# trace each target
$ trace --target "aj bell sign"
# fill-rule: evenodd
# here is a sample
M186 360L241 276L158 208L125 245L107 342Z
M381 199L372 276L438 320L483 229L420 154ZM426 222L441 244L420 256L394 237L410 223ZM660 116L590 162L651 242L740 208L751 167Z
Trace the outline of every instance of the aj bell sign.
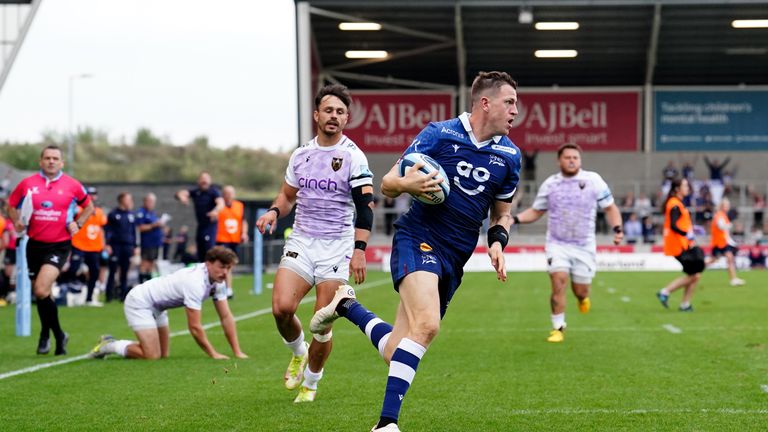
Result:
M350 108L350 119L343 132L365 152L388 152L400 153L407 147L421 130L431 122L445 120L453 117L453 94L449 92L438 92L420 91L416 92L398 91L352 91L353 102Z
M640 120L640 93L636 91L599 92L589 91L528 92L520 90L518 105L519 113L508 136L523 150L555 151L564 142L578 143L585 151L637 151L639 144Z

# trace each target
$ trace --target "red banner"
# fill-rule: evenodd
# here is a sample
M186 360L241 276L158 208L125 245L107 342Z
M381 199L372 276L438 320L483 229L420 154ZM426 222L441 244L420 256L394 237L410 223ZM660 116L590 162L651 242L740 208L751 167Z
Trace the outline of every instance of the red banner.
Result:
M385 152L390 153L401 153L412 141L415 137L429 122L446 120L453 117L453 94L449 92L409 91L352 91L353 102L350 108L350 119L343 133L353 140L365 153Z
M586 152L595 151L635 151L639 150L640 104L640 91L604 92L526 92L521 88L518 104L519 114L514 123L509 135L513 142L524 151L556 151L561 144L568 142L579 144Z

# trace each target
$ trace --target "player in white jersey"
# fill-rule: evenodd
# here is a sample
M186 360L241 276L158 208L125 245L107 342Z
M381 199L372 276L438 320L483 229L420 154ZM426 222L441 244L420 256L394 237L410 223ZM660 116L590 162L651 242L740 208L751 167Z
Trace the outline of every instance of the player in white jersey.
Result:
M237 256L225 246L216 246L206 253L205 262L181 269L169 275L150 280L132 289L125 298L124 311L129 325L135 333L138 341L126 340L117 340L108 335L104 335L90 353L92 358L103 358L109 354L116 354L122 357L140 359L155 359L169 357L169 330L167 309L181 307L185 308L190 333L206 354L215 359L227 359L227 356L216 351L209 341L201 322L201 312L202 304L208 297L212 297L223 329L235 357L240 358L248 358L240 349L235 322L227 302L226 276L237 261Z
M547 178L542 184L532 206L512 218L514 224L530 223L539 219L545 212L549 212L545 250L552 289L551 300L551 318L553 329L546 341L561 343L564 339L565 321L566 287L570 275L572 291L578 299L580 312L587 313L591 305L589 294L592 280L596 271L596 251L595 228L597 206L604 210L608 222L613 228L615 244L619 244L623 238L621 213L615 202L608 186L598 173L581 169L581 149L577 144L565 143L557 151L560 172Z
M332 299L337 288L346 283L351 272L356 283L362 283L366 275L365 250L372 226L373 176L369 169L366 157L342 132L348 120L351 99L346 88L340 84L322 87L315 98L314 119L317 125L317 136L307 144L295 150L290 158L284 182L272 208L255 223L262 234L269 227L273 233L278 216L289 214L295 203L296 211L293 230L286 243L283 256L275 278L272 302L273 313L279 332L288 348L292 351L292 357L284 376L286 388L292 390L302 385L294 402L310 402L314 400L318 382L322 377L324 365L332 349L331 330L315 335L310 346L305 341L301 323L296 314L299 303L315 285L316 289L315 310L327 305Z

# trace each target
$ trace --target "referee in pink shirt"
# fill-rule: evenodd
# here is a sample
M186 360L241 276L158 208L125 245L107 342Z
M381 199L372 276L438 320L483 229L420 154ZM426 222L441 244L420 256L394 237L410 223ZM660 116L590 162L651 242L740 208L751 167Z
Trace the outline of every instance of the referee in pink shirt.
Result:
M65 355L69 335L63 331L59 322L57 306L51 296L52 287L69 256L71 248L71 236L76 234L94 210L93 203L81 183L61 171L64 165L61 149L55 145L49 145L42 150L39 164L41 171L22 180L9 196L9 215L19 233L26 229L29 239L26 250L29 273L41 323L41 332L37 350L37 354L47 354L50 350L50 334L52 330L56 341L55 355ZM27 224L22 220L20 210L29 192L32 203L32 212ZM77 219L74 218L78 205L84 209Z

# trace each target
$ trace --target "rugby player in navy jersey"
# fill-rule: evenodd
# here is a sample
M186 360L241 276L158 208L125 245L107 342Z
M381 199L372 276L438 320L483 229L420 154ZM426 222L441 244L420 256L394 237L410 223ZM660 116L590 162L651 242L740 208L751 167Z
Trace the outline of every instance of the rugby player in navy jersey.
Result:
M329 305L318 310L309 327L314 333L323 332L339 316L347 318L364 332L390 367L382 410L374 431L400 431L397 423L402 401L414 377L418 364L437 333L448 305L462 278L463 268L475 249L482 223L490 211L490 228L488 232L488 253L499 280L506 281L506 274L503 250L508 240L508 231L512 220L511 203L518 183L521 164L520 150L506 137L517 114L517 83L505 72L481 72L474 80L471 93L472 111L450 120L428 124L403 154L418 152L434 158L445 170L447 179L438 178L436 170L430 177L418 172L419 163L400 177L397 164L383 177L381 189L386 196L396 197L403 193L417 195L429 191L438 191L440 182L449 181L451 190L445 202L438 205L428 205L415 200L408 212L397 220L390 265L395 289L399 293L400 301L393 327L358 303L353 288L345 285L340 287Z

